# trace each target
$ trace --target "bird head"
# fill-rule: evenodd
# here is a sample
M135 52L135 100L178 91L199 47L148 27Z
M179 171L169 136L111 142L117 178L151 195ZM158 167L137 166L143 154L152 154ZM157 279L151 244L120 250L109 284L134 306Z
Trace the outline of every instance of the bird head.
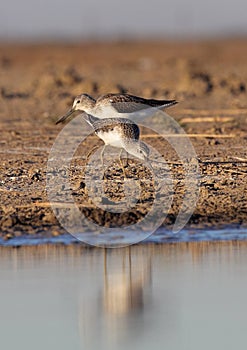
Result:
M72 107L68 112L57 120L56 124L63 122L76 111L80 111L88 113L90 113L91 110L95 102L95 100L90 96L86 94L82 94L80 95L79 95L74 99Z
M148 160L149 154L150 152L148 146L142 141L138 142L134 148L132 143L132 145L129 146L131 147L126 148L127 152L140 159L146 161Z

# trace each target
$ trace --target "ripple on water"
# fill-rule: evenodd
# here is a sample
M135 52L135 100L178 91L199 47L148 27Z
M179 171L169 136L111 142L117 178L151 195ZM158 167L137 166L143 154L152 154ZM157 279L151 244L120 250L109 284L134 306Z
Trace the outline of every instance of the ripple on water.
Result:
M171 231L160 229L143 241L138 244L153 243L175 243L181 242L222 241L228 241L232 240L237 241L247 240L247 228L237 228L225 227L227 228L215 229L185 229L177 233L172 233ZM28 235L24 235L7 240L0 238L0 246L11 246L15 247L24 246L48 244L64 244L66 245L80 243L84 244L76 239L76 238L69 234L68 234L58 236L54 237L44 237L41 235L35 235L31 237ZM124 236L122 236L120 231L116 231L117 239L115 239L115 243L122 245L126 244ZM113 238L109 236L110 237L104 237L104 241L109 238L109 241ZM85 238L89 238L90 234L85 234Z

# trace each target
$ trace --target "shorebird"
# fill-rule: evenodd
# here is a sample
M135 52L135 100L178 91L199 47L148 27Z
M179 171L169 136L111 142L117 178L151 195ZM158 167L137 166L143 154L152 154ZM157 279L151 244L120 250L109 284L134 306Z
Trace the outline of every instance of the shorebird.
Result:
M121 160L121 156L123 149L128 154L132 155L139 159L149 162L148 158L150 152L148 146L144 142L139 139L140 135L140 130L138 125L132 121L128 119L122 118L108 118L100 119L91 115L84 113L84 118L88 123L94 130L95 134L105 143L101 152L101 161L103 165L103 156L106 146L109 145L121 149L119 156L119 160L125 177L124 167Z
M104 152L107 145L122 149L121 150L119 156L119 160L121 165L124 176L125 176L125 173L121 158L122 151L125 150L127 154L132 155L148 163L151 168L151 164L149 162L149 148L144 142L140 140L140 130L138 125L129 119L123 118L107 118L101 119L86 113L81 114L85 120L93 129L95 133L104 143L103 148L101 152L101 159L102 165L104 164L103 157ZM59 123L65 119L61 118L56 122ZM91 154L92 150L88 153Z
M130 116L132 114L149 109L153 109L155 108L162 109L167 108L177 103L177 100L165 100L147 99L132 95L126 94L116 94L110 93L100 97L96 100L87 94L83 94L79 95L75 98L71 109L63 116L57 121L57 123L61 122L67 119L70 115L76 111L81 111L93 116L101 119L106 118L121 118Z

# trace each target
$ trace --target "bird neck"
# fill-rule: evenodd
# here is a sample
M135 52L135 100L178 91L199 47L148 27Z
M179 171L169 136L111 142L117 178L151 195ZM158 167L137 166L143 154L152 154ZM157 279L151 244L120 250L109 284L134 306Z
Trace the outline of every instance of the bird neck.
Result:
M90 126L94 127L94 123L95 123L100 119L98 118L93 116L87 113L84 117L84 118Z
M90 113L95 106L96 101L91 97L87 97L89 98L86 101L86 103L84 107L84 111L89 114L90 114Z

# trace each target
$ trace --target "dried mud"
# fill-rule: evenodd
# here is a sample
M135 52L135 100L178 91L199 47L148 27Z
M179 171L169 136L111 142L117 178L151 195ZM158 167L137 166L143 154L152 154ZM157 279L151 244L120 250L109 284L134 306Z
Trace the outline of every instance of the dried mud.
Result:
M46 192L46 169L49 152L62 126L56 126L54 121L69 108L74 96L84 92L96 96L109 92L127 92L145 97L176 99L181 103L169 110L169 114L181 125L189 136L199 159L201 181L199 198L194 212L187 227L217 227L227 225L246 226L247 222L247 132L247 41L241 40L197 43L174 43L152 42L131 43L127 42L113 43L96 43L65 46L57 45L21 46L15 45L0 45L0 126L1 130L0 151L1 156L0 169L0 190L1 196L0 219L1 235L7 239L18 235L40 233L46 235L58 235L64 233L64 229L58 223L50 207ZM146 215L152 204L154 189L151 182L145 185L144 180L150 177L149 169L143 167L136 161L130 159L130 166L125 168L128 176L140 179L141 195L136 207L127 213L120 215L104 212L93 205L88 198L83 171L87 154L94 145L102 145L95 135L90 135L77 151L77 155L70 168L72 192L74 199L86 216L101 225L124 225L136 222ZM184 175L182 166L174 164L170 166L174 181L175 193L171 207L163 225L169 227L174 223L184 196ZM105 185L109 201L118 201L123 198L123 177L117 162L111 170L107 170ZM171 148L162 147L164 159L168 162L176 162L176 156ZM154 134L152 138L142 130L143 140L147 137L153 147L158 147L160 140ZM107 181L114 178L114 182Z

